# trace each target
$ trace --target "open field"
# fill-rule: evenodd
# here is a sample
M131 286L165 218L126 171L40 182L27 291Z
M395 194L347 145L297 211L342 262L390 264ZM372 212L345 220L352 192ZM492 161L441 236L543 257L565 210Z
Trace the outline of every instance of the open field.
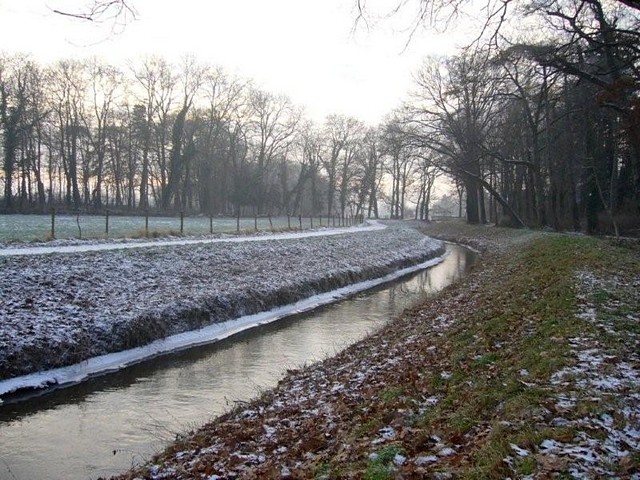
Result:
M56 214L53 235L58 239L88 239L157 236L177 235L181 233L181 217L149 216L147 226L145 216L131 216L109 215L107 235L107 215L80 215ZM16 215L0 215L0 243L43 241L51 239L51 215ZM237 231L237 218L223 217L185 217L183 223L183 235L203 235L213 233L232 233ZM299 217L272 217L270 224L268 217L257 217L257 229L266 231L271 229L300 228ZM256 226L256 218L240 218L240 231L254 231ZM312 219L303 216L302 225L303 229L312 228ZM320 226L320 218L313 218L313 227ZM325 216L322 220L324 227L328 224Z

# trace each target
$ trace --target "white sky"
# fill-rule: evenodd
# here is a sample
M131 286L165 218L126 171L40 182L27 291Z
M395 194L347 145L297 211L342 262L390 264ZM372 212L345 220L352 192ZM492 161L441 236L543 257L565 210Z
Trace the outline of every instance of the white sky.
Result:
M83 5L85 0L0 0L0 49L4 51L31 53L35 59L44 63L67 57L103 56L112 64L155 53L175 62L187 53L194 54L202 62L221 66L229 71L254 80L256 84L271 92L286 94L297 104L305 107L309 116L318 122L331 113L352 115L374 125L398 105L412 85L412 74L426 55L453 52L455 36L450 33L445 36L419 31L405 50L408 32L401 30L410 23L399 18L392 22L385 22L367 31L363 28L353 35L355 15L353 0L129 0L138 12L138 19L116 34L110 34L111 25L97 25L56 15L51 10L55 8L67 10ZM395 0L387 0L388 7L394 5Z

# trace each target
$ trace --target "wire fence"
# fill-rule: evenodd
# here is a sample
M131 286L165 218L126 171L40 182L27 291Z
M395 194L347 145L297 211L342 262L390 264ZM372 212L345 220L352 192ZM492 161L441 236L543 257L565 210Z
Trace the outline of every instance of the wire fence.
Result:
M338 216L260 216L246 217L188 216L182 213L176 216L157 216L148 214L137 216L114 215L108 209L101 215L97 215L58 213L52 209L50 215L0 215L0 242L20 242L49 241L55 239L94 239L117 238L137 238L175 236L195 236L212 234L269 231L302 230L323 227L335 227L350 226L363 221L362 216L357 219L351 216L342 217Z

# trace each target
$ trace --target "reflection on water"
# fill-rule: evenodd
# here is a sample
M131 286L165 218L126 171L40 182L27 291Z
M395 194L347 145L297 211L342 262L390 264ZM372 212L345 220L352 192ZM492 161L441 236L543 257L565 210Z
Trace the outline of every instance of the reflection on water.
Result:
M240 334L219 343L160 358L48 395L17 404L0 406L0 479L89 479L116 473L148 457L176 434L201 424L227 410L237 402L256 396L261 390L274 386L288 368L295 368L324 358L359 340L426 296L443 288L465 273L477 256L457 246L450 246L448 256L443 263L388 286L362 293L350 299Z

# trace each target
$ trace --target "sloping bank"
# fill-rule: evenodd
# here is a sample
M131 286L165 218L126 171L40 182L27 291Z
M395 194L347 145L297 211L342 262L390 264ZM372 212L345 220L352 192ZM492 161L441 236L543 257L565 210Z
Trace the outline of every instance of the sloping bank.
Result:
M143 248L58 254L9 256L0 258L0 289L2 296L0 316L0 380L73 364L108 353L145 345L158 339L273 308L357 282L383 276L395 270L420 263L443 253L443 245L411 229L394 227L372 231L347 230L337 235L286 237L255 241L163 246L159 244Z
M482 251L482 261L468 276L364 340L322 362L289 373L276 388L176 440L147 464L122 475L118 479L189 479L198 478L393 479L615 478L637 480L640 476L640 258L637 253L591 238L448 223L429 227L426 233L465 242Z

